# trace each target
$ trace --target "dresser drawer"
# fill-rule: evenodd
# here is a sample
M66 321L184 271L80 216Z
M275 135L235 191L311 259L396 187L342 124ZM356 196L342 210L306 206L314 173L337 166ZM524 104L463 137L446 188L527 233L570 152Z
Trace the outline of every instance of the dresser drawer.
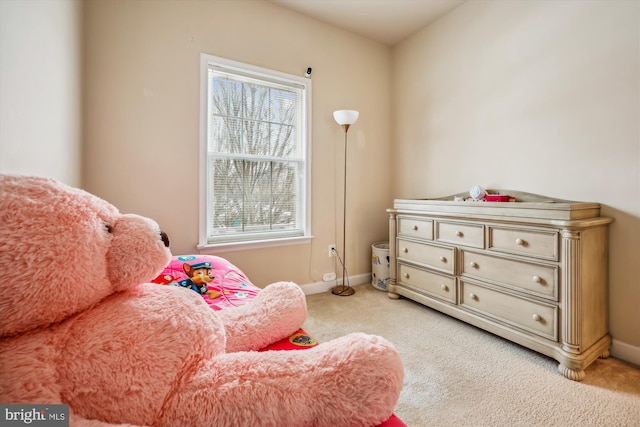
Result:
M398 248L397 255L398 259L419 263L450 274L454 274L454 249L450 248L431 245L419 243L402 239L398 239Z
M414 289L431 294L444 299L452 303L456 303L456 293L455 278L451 276L447 276L440 274L424 270L411 266L403 264L399 264L398 268L398 279L401 284Z
M398 217L398 233L400 236L404 236L429 240L433 240L433 221L429 220L407 217Z
M489 234L488 249L502 252L535 257L553 260L558 260L558 250L559 246L558 239L558 233L554 232L531 230L521 230L513 228L506 228L489 226Z
M558 340L558 330L557 321L558 307L529 300L464 281L461 281L460 296L460 305L465 308L485 315L492 318L554 341Z
M447 243L464 246L480 248L484 248L484 224L472 224L451 222L435 221L434 229L435 227L435 241L443 243Z
M467 251L461 251L460 259L461 265L461 272L462 276L468 276L504 284L523 291L557 301L558 297L558 268L554 266L544 265L500 258L493 256Z

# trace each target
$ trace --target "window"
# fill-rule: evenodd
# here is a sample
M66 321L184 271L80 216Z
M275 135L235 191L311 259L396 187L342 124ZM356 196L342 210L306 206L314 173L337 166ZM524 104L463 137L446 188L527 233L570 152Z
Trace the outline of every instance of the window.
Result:
M201 54L201 132L200 249L215 245L217 251L227 246L237 249L244 246L287 244L310 238L309 203L310 195L309 128L311 83L308 79L264 69L208 55Z

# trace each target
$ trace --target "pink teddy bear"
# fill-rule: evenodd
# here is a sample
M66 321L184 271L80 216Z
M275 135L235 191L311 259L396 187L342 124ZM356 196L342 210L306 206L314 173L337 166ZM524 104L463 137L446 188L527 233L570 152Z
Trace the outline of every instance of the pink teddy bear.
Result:
M51 179L0 174L0 399L1 403L69 404L71 425L221 426L349 426L374 426L386 420L392 413L403 384L403 367L395 347L380 337L354 333L303 351L253 351L286 337L300 328L306 316L306 299L297 284L281 282L267 286L251 304L219 311L212 310L197 293L177 287L144 283L157 276L170 261L169 240L154 221L137 215L124 215L104 200Z

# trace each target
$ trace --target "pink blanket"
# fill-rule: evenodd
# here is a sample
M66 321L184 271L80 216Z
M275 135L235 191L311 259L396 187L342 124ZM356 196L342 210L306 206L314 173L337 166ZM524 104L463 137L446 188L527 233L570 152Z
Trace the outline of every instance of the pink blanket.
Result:
M168 285L182 286L200 293L209 306L215 310L221 310L228 307L242 305L254 298L261 289L253 285L241 270L223 258L215 256L193 255L173 256L171 262L153 282Z

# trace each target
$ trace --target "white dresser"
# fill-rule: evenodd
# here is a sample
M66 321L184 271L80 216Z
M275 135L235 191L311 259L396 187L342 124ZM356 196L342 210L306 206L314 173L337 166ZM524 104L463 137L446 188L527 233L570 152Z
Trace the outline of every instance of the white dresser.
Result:
M553 358L559 362L559 371L571 380L582 380L585 376L585 368L599 357L608 357L611 340L608 334L608 225L614 220L600 216L600 204L558 200L521 192L500 189L500 193L515 196L516 202L453 201L455 196L464 197L466 193L439 199L397 199L389 210L390 264L389 298L406 297Z

